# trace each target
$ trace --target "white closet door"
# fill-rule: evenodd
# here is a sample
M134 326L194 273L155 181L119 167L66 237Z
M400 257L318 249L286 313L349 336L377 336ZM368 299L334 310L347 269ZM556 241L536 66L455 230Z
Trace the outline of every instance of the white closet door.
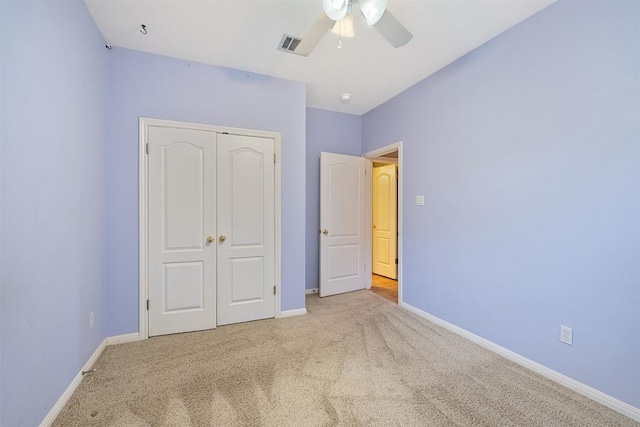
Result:
M275 317L275 236L274 139L223 134L217 134L218 188L217 219L218 239L217 244L218 274L218 325Z
M216 224L216 168L215 133L208 131L159 127L149 127L148 181L149 239L149 336L207 329L216 327L216 252L215 248Z

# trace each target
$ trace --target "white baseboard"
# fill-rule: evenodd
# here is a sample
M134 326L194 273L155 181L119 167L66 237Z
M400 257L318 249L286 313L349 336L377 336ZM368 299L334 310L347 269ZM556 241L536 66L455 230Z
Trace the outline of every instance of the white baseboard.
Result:
M109 345L114 345L126 343L130 342L139 341L140 339L140 335L138 332L134 332L136 333L125 334L106 338L106 344Z
M96 349L79 372L74 378L70 384L47 415L40 424L40 427L49 427L54 421L65 406L83 379L82 371L89 371L108 345L122 344L123 343L137 341L140 339L138 331L134 333L121 335L105 338Z
M305 315L308 313L307 312L306 308L300 308L302 309L297 309L291 310L281 311L279 318L283 318L301 315Z
M51 425L62 410L81 382L83 377L82 372L90 370L105 348L107 344L105 338L99 345L87 361L80 371L74 378L70 384L47 415L40 424L40 427L48 427Z
M306 295L313 294L318 294L319 290L319 288L309 288L311 289L306 289L305 292Z
M501 356L564 386L614 410L636 421L640 421L640 409L621 401L602 392L551 369L479 336L406 303L402 302L398 305L404 309L436 324Z

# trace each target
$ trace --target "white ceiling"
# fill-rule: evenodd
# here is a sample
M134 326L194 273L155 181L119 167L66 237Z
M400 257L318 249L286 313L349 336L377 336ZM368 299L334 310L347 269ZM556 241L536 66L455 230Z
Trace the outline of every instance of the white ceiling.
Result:
M360 115L367 112L555 1L547 0L388 0L388 8L415 36L406 46L395 49L374 29L367 26L358 11L354 11L355 38L343 38L343 49L337 49L338 36L328 32L308 58L275 50L284 32L301 38L322 13L322 0L230 0L85 0L90 12L107 42L111 45L178 58L221 66L307 83L307 106ZM351 103L343 104L338 96L345 91L352 94ZM139 30L142 23L149 29L146 37Z

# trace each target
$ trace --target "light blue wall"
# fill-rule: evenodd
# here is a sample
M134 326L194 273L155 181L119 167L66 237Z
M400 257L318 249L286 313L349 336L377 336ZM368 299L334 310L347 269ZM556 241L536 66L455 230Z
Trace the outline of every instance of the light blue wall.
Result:
M319 206L320 184L320 152L326 152L359 156L362 152L361 134L362 128L362 118L359 116L311 108L307 108L306 128L306 289L318 288L319 272Z
M630 404L640 408L640 2L605 1L558 2L362 117L364 151L400 140L404 141L404 226L403 291L406 302ZM574 329L574 345L570 347L558 341L561 323ZM425 207L415 206L415 195L425 195Z
M1 361L2 357L2 314L1 316L2 308L2 258L2 228L1 224L2 212L2 147L4 144L4 130L2 110L4 95L2 87L3 86L2 59L2 20L2 2L0 2L0 424L3 418L2 413L3 404L2 391L2 365Z
M15 2L2 0L1 26L2 76L2 149L1 180L2 184L1 229L2 242L1 267L1 390L2 426L38 426L104 338L105 207L105 187L104 146L107 61L105 43L82 1ZM93 311L96 317L96 326L89 330L89 314Z
M305 85L280 79L123 49L115 48L109 52L109 84L107 172L108 271L107 275L108 293L107 299L109 320L108 336L138 331L138 117L147 117L281 132L282 138L282 310L304 308L305 188L304 178L305 174Z

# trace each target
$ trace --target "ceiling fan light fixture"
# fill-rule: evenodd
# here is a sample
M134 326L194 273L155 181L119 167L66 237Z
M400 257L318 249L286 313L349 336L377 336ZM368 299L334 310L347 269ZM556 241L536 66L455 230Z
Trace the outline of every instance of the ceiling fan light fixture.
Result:
M349 14L339 21L335 23L332 29L332 33L336 34L342 37L354 37L353 16Z
M386 0L360 0L359 3L360 10L366 21L368 25L372 26L376 24L380 19L384 13L386 9Z
M331 19L335 21L338 21L342 19L346 16L348 7L348 0L323 0L323 8L326 15Z

